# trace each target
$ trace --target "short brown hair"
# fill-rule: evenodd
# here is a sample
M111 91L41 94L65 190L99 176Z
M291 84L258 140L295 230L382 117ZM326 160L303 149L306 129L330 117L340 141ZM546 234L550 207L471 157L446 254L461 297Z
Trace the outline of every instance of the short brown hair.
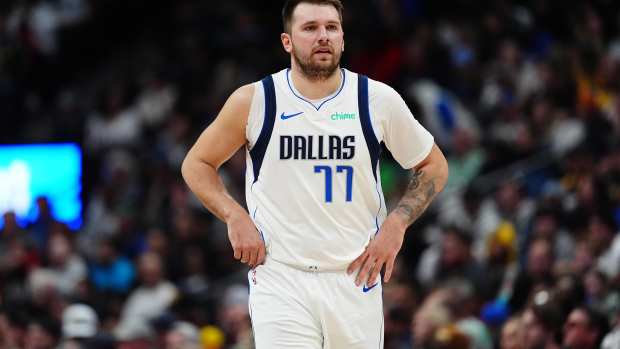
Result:
M344 6L340 0L287 0L284 5L282 11L282 15L283 27L285 32L290 33L292 16L294 11L297 6L302 3L308 3L318 5L327 5L332 6L338 11L341 22L342 21Z

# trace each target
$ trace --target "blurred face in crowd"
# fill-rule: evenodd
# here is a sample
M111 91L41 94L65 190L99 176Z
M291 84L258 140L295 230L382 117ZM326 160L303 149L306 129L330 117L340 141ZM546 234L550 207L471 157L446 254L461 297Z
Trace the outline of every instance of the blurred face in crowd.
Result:
M23 338L24 329L11 323L6 313L0 313L0 344L10 347L11 346L18 346L18 344Z
M443 238L442 247L442 252L441 261L444 266L456 266L464 263L468 261L469 253L469 248L468 244L458 237L458 235L452 232L446 232Z
M40 197L36 199L36 203L39 213L39 217L43 217L47 218L50 217L51 213L48 200L44 197Z
M424 303L413 316L411 327L411 332L413 336L413 342L416 348L423 348L427 346L432 339L435 332L440 326L445 325L449 322L449 317L448 312L443 306L436 303L432 300L427 298Z
M454 151L457 156L465 156L474 148L475 144L475 140L471 132L465 129L457 129L454 134Z
M506 214L511 215L515 214L520 200L519 190L516 184L508 182L502 185L497 193L497 202L501 211Z
M574 258L572 262L572 268L575 273L579 274L583 273L590 268L593 264L594 258L590 247L587 242L581 241L576 244L575 249L575 254Z
M594 185L592 177L588 175L588 177L582 179L578 184L577 191L577 195L578 201L582 204L590 206L594 200L595 195L594 192Z
M115 248L110 241L103 241L98 244L97 252L98 262L102 264L106 265L114 261L114 259L116 256L116 252Z
M604 276L600 274L595 270L591 270L584 276L584 286L588 297L593 298L602 298L605 293L605 286L606 282L603 277Z
M48 253L50 260L53 265L62 265L67 261L71 254L71 248L70 243L66 237L60 234L56 234L51 236L48 246Z
M591 245L596 253L600 253L608 248L611 241L613 237L614 233L607 224L605 224L601 218L596 216L590 218L588 229L588 237Z
M339 65L341 56L344 49L344 35L340 16L337 9L330 5L321 5L306 3L301 3L294 8L290 24L290 28L287 33L282 33L281 38L284 49L293 56L292 64L298 68L308 79L319 80L328 78L335 72Z
M168 242L165 233L160 229L156 228L152 228L148 233L147 240L148 249L153 252L157 253L164 256L167 252Z
M198 343L193 342L186 337L182 331L172 330L166 333L165 340L165 349L199 349L200 347Z
M55 342L55 338L49 333L40 325L35 323L28 324L28 326L24 340L24 349L45 349L52 348Z
M533 310L527 309L522 316L522 320L524 335L524 349L534 349L542 347L545 344L547 336L546 331L542 323L538 319Z
M142 282L147 286L155 286L161 280L162 276L162 268L161 261L160 257L156 254L152 253L145 253L140 257L139 264L139 270Z
M551 238L556 235L557 227L557 220L553 215L549 214L544 214L546 215L541 215L536 218L534 222L534 235L538 237L547 238Z
M520 349L524 348L524 344L523 327L520 319L514 318L505 323L502 329L501 334L501 340L500 349Z
M528 255L528 272L530 275L537 276L543 275L550 272L553 262L553 258L551 248L552 248L549 242L545 240L535 240L530 247Z
M195 226L194 218L189 210L177 210L174 214L174 219L173 221L175 234L179 239L184 240L188 239L192 237L192 226Z
M430 319L430 315L426 309L422 309L416 313L413 319L411 328L413 336L414 343L418 346L422 346L426 344L430 340L435 329L434 325Z
M591 326L588 314L582 309L576 309L571 312L564 325L564 330L563 345L568 349L586 349L595 348L598 334L597 330Z
M251 331L251 327L247 304L231 304L222 308L219 317L222 328L227 335L233 338L238 338Z
M3 230L6 232L14 232L18 230L18 227L15 213L10 211L9 211L3 214L4 227Z

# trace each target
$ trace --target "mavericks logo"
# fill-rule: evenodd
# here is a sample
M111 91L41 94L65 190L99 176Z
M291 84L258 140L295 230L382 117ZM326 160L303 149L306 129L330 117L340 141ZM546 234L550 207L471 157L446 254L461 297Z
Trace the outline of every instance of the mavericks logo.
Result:
M356 114L354 113L340 113L336 112L338 113L331 114L330 119L333 120L352 120L356 119Z

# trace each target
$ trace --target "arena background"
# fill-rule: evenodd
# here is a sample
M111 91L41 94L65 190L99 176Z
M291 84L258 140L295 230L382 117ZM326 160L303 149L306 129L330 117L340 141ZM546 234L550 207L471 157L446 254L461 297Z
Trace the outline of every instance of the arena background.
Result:
M620 349L620 98L620 1L469 1L377 0L345 2L345 50L342 66L395 86L446 154L451 169L448 186L425 215L410 228L397 263L396 275L384 289L385 348L595 348L606 334L605 349ZM32 203L40 213L35 221L25 223L5 206L0 241L0 348L253 348L247 307L247 268L234 261L224 225L208 213L190 193L180 177L180 164L190 145L212 120L229 94L237 87L288 66L289 59L279 44L281 1L127 0L4 0L0 2L0 141L3 145L77 142L82 148L82 225L75 230L53 218L54 208L43 196ZM407 181L405 174L385 151L380 167L389 208L393 207ZM239 152L220 170L232 195L243 202L244 156Z

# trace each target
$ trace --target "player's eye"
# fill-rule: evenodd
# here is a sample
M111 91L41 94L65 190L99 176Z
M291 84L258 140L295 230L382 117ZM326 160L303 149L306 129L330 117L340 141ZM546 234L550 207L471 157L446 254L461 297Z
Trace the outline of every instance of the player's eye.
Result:
M317 27L313 26L307 26L302 29L305 31L312 31Z
M338 30L338 26L334 25L328 25L327 28L327 30L332 31L336 31Z

